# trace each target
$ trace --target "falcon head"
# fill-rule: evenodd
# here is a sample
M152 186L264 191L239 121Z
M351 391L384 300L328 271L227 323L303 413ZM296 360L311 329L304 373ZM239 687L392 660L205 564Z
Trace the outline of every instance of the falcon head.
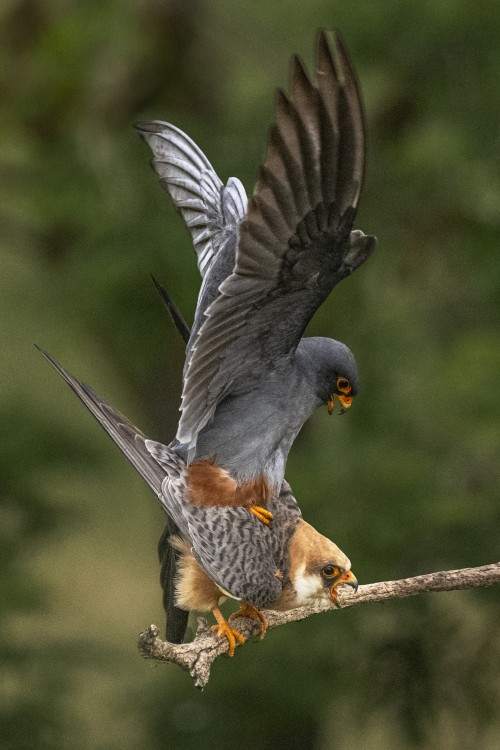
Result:
M309 337L301 340L297 350L298 359L302 362L309 377L314 379L313 385L317 397L320 402L327 405L329 414L333 413L336 396L341 404L341 413L343 413L351 406L353 398L359 390L359 381L357 367L354 357L350 350L342 343L333 339L318 337Z
M287 609L321 603L327 604L337 600L337 587L342 584L347 584L356 590L358 586L357 580L351 571L351 563L345 554L331 541L317 532L312 526L302 520L298 523L290 542L288 562L288 578L291 586L285 588L282 599L279 603L279 609Z

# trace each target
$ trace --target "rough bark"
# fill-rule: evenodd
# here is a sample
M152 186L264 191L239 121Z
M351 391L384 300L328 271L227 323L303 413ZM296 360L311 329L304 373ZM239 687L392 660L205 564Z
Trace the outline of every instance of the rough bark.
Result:
M449 591L489 586L500 583L500 562L479 567L437 572L399 580L374 583L360 586L356 593L346 586L338 587L338 606L313 606L291 610L287 612L263 611L270 629L292 622L299 621L317 613L346 608L369 602L383 602L394 599L400 599L428 592ZM228 651L227 639L219 639L211 630L204 619L200 618L196 636L192 642L184 644L173 644L163 641L158 637L159 629L153 624L139 636L138 646L141 654L144 658L175 663L190 674L196 687L203 688L209 680L211 666L215 659ZM247 639L257 635L260 630L256 622L246 618L238 618L237 628Z

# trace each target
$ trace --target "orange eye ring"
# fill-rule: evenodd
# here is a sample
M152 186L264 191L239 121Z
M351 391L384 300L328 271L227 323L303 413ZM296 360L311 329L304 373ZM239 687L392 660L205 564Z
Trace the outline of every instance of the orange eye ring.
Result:
M348 379L344 377L338 377L336 383L337 391L346 395L350 393L352 389L351 385Z
M341 572L339 568L330 564L328 564L322 569L322 573L325 578L331 579L335 578L339 576Z

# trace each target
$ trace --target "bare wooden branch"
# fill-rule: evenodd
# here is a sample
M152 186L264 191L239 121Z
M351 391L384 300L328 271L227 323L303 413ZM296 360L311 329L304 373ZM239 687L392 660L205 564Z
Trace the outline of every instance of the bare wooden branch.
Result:
M343 609L369 602L383 602L393 599L400 599L427 592L450 591L495 585L500 583L500 562L479 567L432 573L399 580L374 583L360 586L357 592L346 586L339 587L338 594L339 608ZM181 644L173 644L163 641L158 637L159 629L153 624L139 636L138 646L141 654L144 658L175 663L190 674L196 687L203 688L209 680L211 665L215 659L228 651L228 643L226 639L219 639L211 630L203 618L198 618L199 625L195 639L191 643ZM264 615L268 621L268 629L304 619L312 615L337 609L334 604L329 606L313 606L283 612L265 611ZM257 635L259 628L255 621L245 618L239 618L237 622L238 630L248 639Z

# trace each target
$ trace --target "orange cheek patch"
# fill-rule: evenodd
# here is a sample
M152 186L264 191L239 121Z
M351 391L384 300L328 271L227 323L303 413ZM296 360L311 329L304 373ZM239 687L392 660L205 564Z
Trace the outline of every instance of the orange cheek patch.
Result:
M260 504L270 497L268 483L264 477L259 477L254 480L246 481L239 486L227 471L217 466L212 460L195 461L187 468L189 499L193 504L204 506L248 506Z

